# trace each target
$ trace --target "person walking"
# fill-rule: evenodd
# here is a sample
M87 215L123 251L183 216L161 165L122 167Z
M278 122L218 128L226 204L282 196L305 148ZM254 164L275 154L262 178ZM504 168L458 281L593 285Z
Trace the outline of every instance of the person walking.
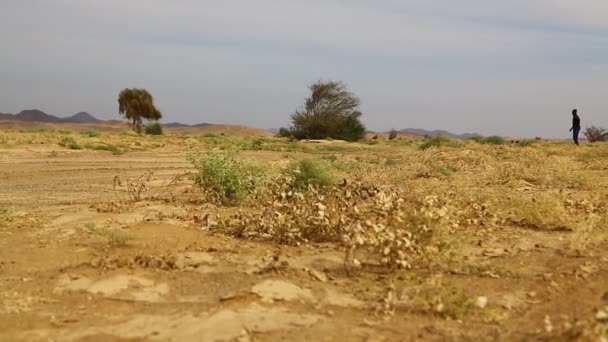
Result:
M572 126L570 130L573 134L573 138L575 145L579 145L578 137L580 130L580 118L577 113L577 109L573 109L572 112Z

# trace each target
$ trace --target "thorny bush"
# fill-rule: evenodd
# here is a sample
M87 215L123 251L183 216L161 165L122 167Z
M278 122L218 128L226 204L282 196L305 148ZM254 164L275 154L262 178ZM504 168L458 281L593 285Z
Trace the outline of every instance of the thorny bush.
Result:
M220 224L228 233L247 238L273 239L280 243L297 244L304 242L341 242L346 250L345 261L347 266L361 264L356 255L360 252L366 253L388 268L410 268L415 259L433 253L443 253L448 246L445 237L448 232L458 226L458 218L451 216L457 212L449 205L449 199L444 199L434 196L418 196L399 189L386 189L359 182L344 182L331 188L321 188L310 185L307 191L299 191L291 186L293 180L287 176L270 182L267 200L256 201L253 207L225 219L220 219Z

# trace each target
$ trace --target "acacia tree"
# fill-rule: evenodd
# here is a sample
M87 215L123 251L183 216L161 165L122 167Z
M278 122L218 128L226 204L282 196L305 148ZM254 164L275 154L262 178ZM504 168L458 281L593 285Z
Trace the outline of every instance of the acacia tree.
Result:
M310 97L306 99L304 108L297 110L292 116L292 121L293 125L290 129L292 136L297 139L321 139L330 138L351 141L361 140L365 134L365 127L360 121L361 113L359 109L360 102L359 98L349 91L344 83L331 81L326 82L318 81L309 87L311 93Z
M592 126L586 129L584 133L584 134L590 143L591 142L608 141L608 131L605 129L600 127Z
M146 89L130 88L132 89L126 88L120 92L118 100L120 114L125 116L130 122L132 129L137 132L141 132L142 128L142 119L151 120L158 120L162 117L162 113L155 107L152 95Z

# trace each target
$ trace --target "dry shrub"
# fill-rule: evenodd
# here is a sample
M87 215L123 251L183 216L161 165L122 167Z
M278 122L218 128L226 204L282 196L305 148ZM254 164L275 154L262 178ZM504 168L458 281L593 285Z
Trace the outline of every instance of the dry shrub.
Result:
M134 202L140 202L149 191L149 187L148 185L152 180L154 176L154 172L148 171L136 178L127 178L123 180L118 175L113 178L113 189L117 197L121 190L126 192L129 201ZM121 201L120 197L118 201Z
M103 238L107 241L109 245L114 246L124 246L130 241L134 239L134 236L125 231L121 229L113 229L96 227L96 224L86 224L85 226L88 232L96 236Z
M511 223L525 227L543 230L563 230L572 231L577 229L578 221L566 207L565 203L565 199L562 194L550 192L551 193L540 193L529 196L524 194L514 193L503 198L501 207L509 209L508 219Z
M271 190L267 199L222 221L220 225L228 232L241 237L271 239L280 243L297 244L304 242L342 242L346 250L345 260L350 264L361 264L354 254L364 251L382 265L391 269L411 267L413 260L421 256L442 253L449 247L445 238L447 229L457 226L457 219L450 214L456 211L449 205L448 200L433 196L420 197L394 188L385 188L358 182L345 182L330 189L311 186L304 192L298 192L289 185L293 182L289 177L274 180L269 186Z
M122 178L117 175L113 178L113 190L115 195L116 201L108 203L101 203L97 205L98 211L105 212L112 212L119 211L123 206L128 208L130 204L143 201L152 200L161 200L168 202L174 201L177 193L182 193L187 192L192 182L185 183L184 179L189 178L189 173L180 174L168 179L159 179L152 171L148 171L136 177L130 177Z

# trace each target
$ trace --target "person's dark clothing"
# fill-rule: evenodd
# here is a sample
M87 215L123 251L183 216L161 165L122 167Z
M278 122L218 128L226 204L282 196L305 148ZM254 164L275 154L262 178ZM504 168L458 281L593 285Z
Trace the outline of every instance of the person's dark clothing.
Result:
M578 128L573 128L573 139L576 145L579 145L578 138L579 133L580 131L580 127L576 127Z
M579 145L578 138L578 137L580 130L580 119L578 115L574 114L573 117L572 122L572 126L571 130L573 133L573 139L576 145Z

